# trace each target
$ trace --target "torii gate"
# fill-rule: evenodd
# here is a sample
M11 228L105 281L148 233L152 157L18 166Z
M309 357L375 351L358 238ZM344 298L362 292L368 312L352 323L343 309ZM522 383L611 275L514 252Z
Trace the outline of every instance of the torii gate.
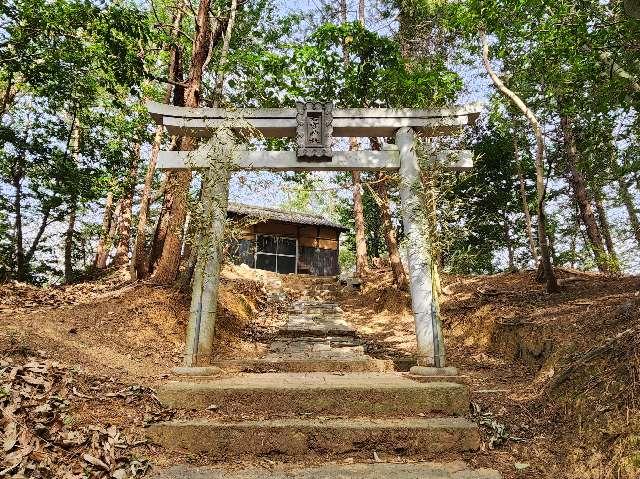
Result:
M432 289L432 265L420 197L423 189L415 146L415 134L431 137L457 133L465 126L474 124L482 108L481 103L437 109L397 109L377 108L355 109L334 109L331 104L311 103L298 103L296 108L243 109L233 112L217 108L185 108L150 102L147 106L153 118L173 135L211 139L194 151L173 151L159 152L158 169L200 168L206 171L202 199L209 240L204 248L199 248L186 341L185 367L202 366L210 363L215 325L223 231L227 208L230 172L223 162L212 162L211 150L215 148L239 169L306 171L363 171L384 170L399 171L400 181L401 214L407 242L407 259L412 307L416 328L418 365L444 367L444 348L437 321L437 302ZM233 151L234 140L229 132L245 134L258 131L265 138L296 137L297 151ZM332 151L332 136L341 137L395 137L395 145L386 145L383 151ZM463 171L472 168L472 153L467 150L447 150L433 153L432 161L441 162L448 170ZM242 119L244 126L233 125L232 119ZM222 128L227 133L219 134Z

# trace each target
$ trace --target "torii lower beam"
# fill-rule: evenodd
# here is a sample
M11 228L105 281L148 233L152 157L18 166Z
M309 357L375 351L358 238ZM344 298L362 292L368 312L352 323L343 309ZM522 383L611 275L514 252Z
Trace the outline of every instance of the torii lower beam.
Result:
M300 161L294 151L247 151L237 155L235 165L238 169L253 170L286 171L350 171L354 170L367 171L389 170L396 171L400 169L400 156L398 150L391 149L384 151L344 151L334 152L331 161ZM211 165L211 161L208 157L206 145L195 151L163 151L159 153L157 168L162 169L206 169ZM465 171L473 168L473 153L468 150L443 150L436 153L433 157L434 162L451 171Z

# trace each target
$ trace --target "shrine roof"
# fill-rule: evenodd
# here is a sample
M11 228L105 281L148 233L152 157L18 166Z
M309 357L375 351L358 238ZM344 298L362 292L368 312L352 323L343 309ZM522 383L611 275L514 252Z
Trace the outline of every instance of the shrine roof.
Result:
M229 202L227 212L233 214L252 217L257 219L279 221L289 223L319 226L324 226L345 231L349 229L337 222L328 219L322 215L308 213L304 213L281 209L249 205L233 202Z

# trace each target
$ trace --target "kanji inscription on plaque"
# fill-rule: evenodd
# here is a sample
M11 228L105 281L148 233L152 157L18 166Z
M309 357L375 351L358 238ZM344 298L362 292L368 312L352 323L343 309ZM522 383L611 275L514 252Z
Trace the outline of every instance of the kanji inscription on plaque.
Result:
M332 153L331 143L332 139L332 122L333 118L332 111L334 106L330 103L308 102L299 102L296 104L297 110L297 156L299 161L331 161Z

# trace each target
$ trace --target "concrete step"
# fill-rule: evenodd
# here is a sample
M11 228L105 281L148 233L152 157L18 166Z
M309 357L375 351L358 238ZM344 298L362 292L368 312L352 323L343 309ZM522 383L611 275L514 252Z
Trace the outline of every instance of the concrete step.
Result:
M324 458L349 455L358 458L371 458L374 450L379 454L391 454L395 456L432 458L441 453L477 450L481 444L477 425L463 418L432 418L376 419L353 418L349 419L286 419L259 421L225 422L208 420L174 421L156 424L149 427L147 434L151 441L169 449L185 450L191 453L208 455L219 461L236 457L277 456L300 457L319 456Z
M294 338L280 337L279 339L272 342L269 347L269 352L281 355L289 355L293 357L301 355L318 356L335 356L336 358L351 357L362 357L365 353L365 348L361 341L356 340L351 337L304 337Z
M203 410L212 405L218 406L216 411L229 416L250 415L259 417L286 416L295 416L303 414L341 416L397 417L436 413L451 415L464 415L468 412L469 402L468 388L461 384L442 382L422 383L409 380L396 373L355 373L338 375L329 373L267 373L263 374L245 374L204 381L177 381L168 383L160 387L157 392L160 401L168 407L195 410Z
M343 359L314 358L296 359L289 357L279 357L276 353L266 358L254 359L213 361L212 365L231 372L253 372L257 373L276 372L298 372L302 373L313 372L332 372L345 373L368 372L394 372L394 364L392 360L384 360L367 357Z
M356 332L354 328L341 318L317 316L319 317L299 315L291 316L287 319L287 323L278 330L278 336L285 337L293 337L316 336L320 337L331 336L343 336L356 337Z
M200 467L188 465L180 465L162 469L155 468L149 479L501 479L501 475L496 470L484 469L471 470L463 461L455 461L450 463L418 463L330 464L314 467L300 467L293 465L281 465L264 469L266 467L241 469L236 468L228 469L217 467Z

